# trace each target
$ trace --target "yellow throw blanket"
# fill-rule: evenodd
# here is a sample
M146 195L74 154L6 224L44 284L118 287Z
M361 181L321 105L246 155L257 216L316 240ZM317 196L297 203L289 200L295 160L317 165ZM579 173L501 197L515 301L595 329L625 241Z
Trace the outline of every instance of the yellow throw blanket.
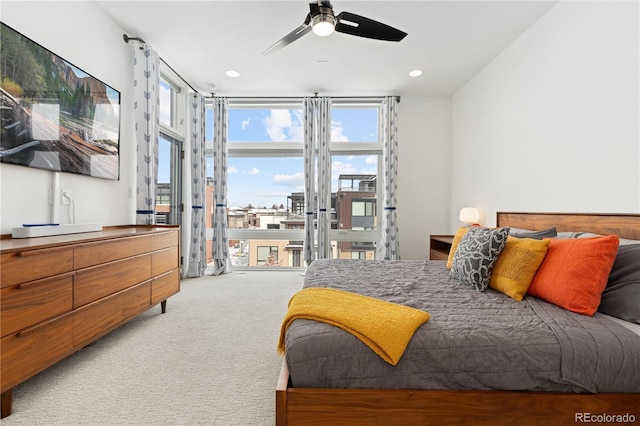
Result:
M354 335L368 346L389 364L394 365L398 363L415 331L431 317L428 313L417 309L349 292L326 288L307 288L300 291L291 298L288 311L282 323L278 347L280 354L285 352L285 333L291 323L296 319L308 319L326 323L340 328Z

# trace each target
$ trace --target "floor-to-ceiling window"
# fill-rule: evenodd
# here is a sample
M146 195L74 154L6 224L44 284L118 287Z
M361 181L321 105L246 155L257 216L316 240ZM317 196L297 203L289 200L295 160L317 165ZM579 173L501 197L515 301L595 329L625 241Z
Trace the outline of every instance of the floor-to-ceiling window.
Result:
M232 267L303 267L304 211L303 113L301 99L229 99L228 132L227 203L229 248ZM376 220L379 215L378 195L380 190L378 180L381 150L380 129L380 99L339 99L333 101L331 141L330 145L332 186L331 191L331 256L337 258L374 258L375 242L380 238ZM213 112L210 107L207 112L207 131L208 157L212 156ZM210 157L207 162L209 176L213 176Z
M302 153L303 127L304 120L301 101L297 99L285 100L281 99L253 101L248 100L230 101L228 117L228 204L230 253L233 267L300 267L300 255L302 248L304 216L294 212L291 206L291 195L304 192L304 174Z
M332 257L344 259L375 259L376 243L381 236L378 227L380 186L378 180L381 163L380 156L382 151L381 132L381 100L363 99L334 99L332 109L332 121L331 142L329 146L331 158L332 196L335 196L335 223L330 234Z

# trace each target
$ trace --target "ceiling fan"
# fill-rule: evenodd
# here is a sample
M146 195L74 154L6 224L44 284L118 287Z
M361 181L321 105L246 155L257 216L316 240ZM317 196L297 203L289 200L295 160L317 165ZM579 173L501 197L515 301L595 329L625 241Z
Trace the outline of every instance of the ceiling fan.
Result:
M268 55L286 46L312 31L319 36L325 36L329 35L335 31L356 36L380 40L400 42L407 34L407 33L377 21L345 11L335 15L330 1L318 0L309 3L310 11L307 15L303 24L269 47L261 54Z

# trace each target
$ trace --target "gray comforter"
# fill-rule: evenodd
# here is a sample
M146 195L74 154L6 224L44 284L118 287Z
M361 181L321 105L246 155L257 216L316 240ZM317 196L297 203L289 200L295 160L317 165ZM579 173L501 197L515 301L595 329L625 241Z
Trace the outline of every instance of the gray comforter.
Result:
M333 326L309 320L295 320L286 333L286 357L293 387L420 389L530 390L589 392L640 392L640 336L605 318L588 317L568 311L530 296L519 302L492 290L480 292L460 284L450 277L444 261L380 261L316 260L307 270L304 287L329 287L358 293L428 311L432 318L416 331L397 367L388 364L354 336Z

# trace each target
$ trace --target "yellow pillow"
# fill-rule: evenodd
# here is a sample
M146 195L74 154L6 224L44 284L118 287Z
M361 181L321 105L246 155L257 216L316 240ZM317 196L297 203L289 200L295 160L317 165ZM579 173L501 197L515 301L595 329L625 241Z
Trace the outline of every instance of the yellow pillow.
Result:
M450 269L452 268L452 263L454 254L460 242L468 230L468 227L459 227L453 239L452 243L448 257L447 264L447 268Z
M519 238L508 236L505 246L494 265L490 279L490 288L503 293L517 301L521 301L526 293L538 269L542 263L546 255L550 241L549 239L544 240L540 240L525 238Z

